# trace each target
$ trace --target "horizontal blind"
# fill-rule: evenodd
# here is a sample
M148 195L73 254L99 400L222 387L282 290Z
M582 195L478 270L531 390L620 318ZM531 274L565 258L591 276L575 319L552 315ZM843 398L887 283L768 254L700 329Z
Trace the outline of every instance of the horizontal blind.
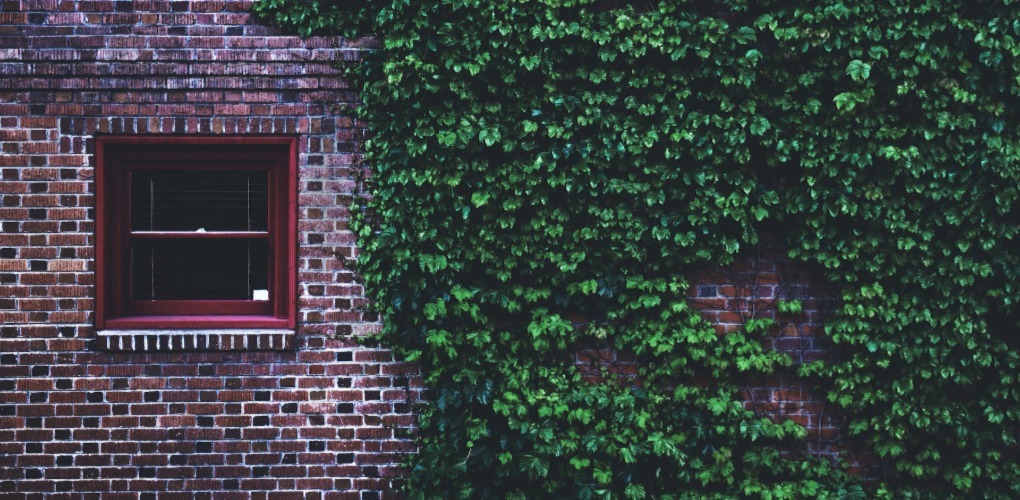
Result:
M165 171L137 170L131 173L131 231L266 231L268 224L268 173L264 171L234 170L185 170Z

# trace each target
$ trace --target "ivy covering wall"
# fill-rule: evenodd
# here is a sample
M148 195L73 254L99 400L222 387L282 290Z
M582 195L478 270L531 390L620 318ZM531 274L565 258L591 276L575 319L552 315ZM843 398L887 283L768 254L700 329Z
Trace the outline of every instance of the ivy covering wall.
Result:
M365 99L358 112L373 137L366 145L370 195L355 221L363 252L356 264L384 321L383 341L420 366L434 397L422 412L420 453L412 457L409 488L423 496L574 497L805 497L870 495L924 497L1020 497L1018 283L1020 276L1020 3L1013 1L662 1L335 1L262 0L256 8L277 23L301 32L378 36L378 48L365 64L349 68ZM718 336L684 297L697 270L725 265L766 234L781 238L793 260L821 272L842 299L827 323L827 334L843 357L801 367L848 418L848 431L863 440L885 465L881 478L862 487L835 465L783 449L805 433L798 425L758 418L741 404L740 382L790 363L783 355L761 348L770 321L748 321L740 331ZM639 368L636 378L583 381L573 356L591 346L632 354ZM796 301L779 305L795 313Z

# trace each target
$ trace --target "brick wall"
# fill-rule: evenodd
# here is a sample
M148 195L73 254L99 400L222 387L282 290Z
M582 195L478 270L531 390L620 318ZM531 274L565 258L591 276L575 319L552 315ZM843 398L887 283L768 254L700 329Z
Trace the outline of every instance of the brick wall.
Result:
M359 59L363 43L332 38L297 39L256 23L248 13L251 1L116 1L0 0L0 383L0 496L137 497L375 498L389 496L399 479L401 454L412 450L413 406L421 391L414 367L396 362L387 350L359 347L353 338L379 327L374 318L362 315L363 290L341 261L355 256L354 237L347 227L347 201L353 190L362 129L336 106L358 101L335 65ZM299 327L286 349L273 351L167 349L156 352L118 352L96 340L94 328L94 138L101 134L299 135ZM722 332L738 327L749 314L772 316L777 295L805 299L806 314L779 318L780 328L769 341L801 363L827 354L818 328L826 306L807 274L783 272L782 258L767 254L703 276L689 297ZM746 383L747 407L766 415L797 420L811 431L808 452L831 455L842 449L839 420L803 381L787 373ZM613 364L630 373L627 359L611 352L585 353L580 361Z
M838 303L829 285L819 279L819 275L789 261L780 243L766 236L762 243L737 257L731 265L704 271L693 277L694 285L688 290L687 299L716 330L720 335L742 329L747 321L754 319L773 319L775 326L764 339L764 346L786 354L792 362L789 367L778 367L772 375L740 381L745 408L762 417L779 421L790 419L808 430L807 438L795 447L781 451L787 455L804 454L825 459L846 461L851 472L862 476L869 481L882 475L877 457L867 451L859 440L849 438L843 416L832 407L812 382L799 376L796 369L803 364L819 360L831 360L838 355L824 335L823 325L826 316L832 313ZM634 377L638 370L633 356L610 349L584 349L576 355L576 362L587 380L601 380L604 369L617 376ZM778 313L777 303L783 300L797 300L803 305L802 313ZM711 384L711 380L705 379L696 383Z
M361 127L332 106L357 100L335 65L359 59L363 44L332 38L298 39L260 25L249 15L250 1L116 1L0 0L0 323L0 492L22 496L67 492L69 496L173 497L181 492L205 492L217 498L240 492L284 498L377 498L392 490L414 421L410 406L419 392L412 367L395 362L389 351L359 347L351 338L378 327L373 317L362 316L363 290L341 261L354 255L354 236L347 228L346 201L353 188ZM111 352L97 344L93 323L94 299L94 137L105 134L299 135L299 325L293 349L278 351Z
M705 272L696 278L698 285L689 290L688 299L721 334L739 329L750 319L772 319L776 325L764 341L766 346L789 356L792 363L790 367L780 367L770 376L745 380L743 385L744 407L758 415L775 420L792 420L808 429L807 439L796 449L782 450L788 454L807 454L832 460L846 460L852 472L871 480L880 474L875 456L866 451L859 440L848 438L844 417L829 404L812 382L797 375L797 370L802 364L820 360L830 361L839 355L824 334L824 319L839 305L832 289L817 274L789 261L781 244L766 236L762 244L746 252L731 265ZM781 313L777 311L777 303L784 300L799 300L803 308L801 313Z

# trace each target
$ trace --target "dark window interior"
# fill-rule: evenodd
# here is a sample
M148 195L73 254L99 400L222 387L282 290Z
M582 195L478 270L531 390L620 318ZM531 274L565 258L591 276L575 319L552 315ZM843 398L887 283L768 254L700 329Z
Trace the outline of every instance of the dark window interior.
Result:
M259 238L238 238L204 239L177 238L173 239L137 239L132 242L131 255L131 300L253 300L254 290L269 290L269 259L268 240Z
M131 300L255 300L254 290L269 290L269 238L231 238L215 237L214 232L266 232L268 228L268 172L260 170L136 170L131 173L131 233L151 231L204 233L186 237L161 236L154 238L132 238L130 251L131 265Z
M230 170L209 171L193 170L162 171L157 170L137 170L131 173L131 231L267 231L268 209L268 173L264 171Z

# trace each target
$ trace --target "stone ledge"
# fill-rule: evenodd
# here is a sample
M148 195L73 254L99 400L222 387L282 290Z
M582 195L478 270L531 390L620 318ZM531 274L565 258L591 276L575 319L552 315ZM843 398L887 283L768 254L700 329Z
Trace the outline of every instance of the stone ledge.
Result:
M285 329L239 329L235 330L223 329L153 330L102 330L97 332L97 349L118 352L168 352L191 351L278 351L294 349L294 331Z

